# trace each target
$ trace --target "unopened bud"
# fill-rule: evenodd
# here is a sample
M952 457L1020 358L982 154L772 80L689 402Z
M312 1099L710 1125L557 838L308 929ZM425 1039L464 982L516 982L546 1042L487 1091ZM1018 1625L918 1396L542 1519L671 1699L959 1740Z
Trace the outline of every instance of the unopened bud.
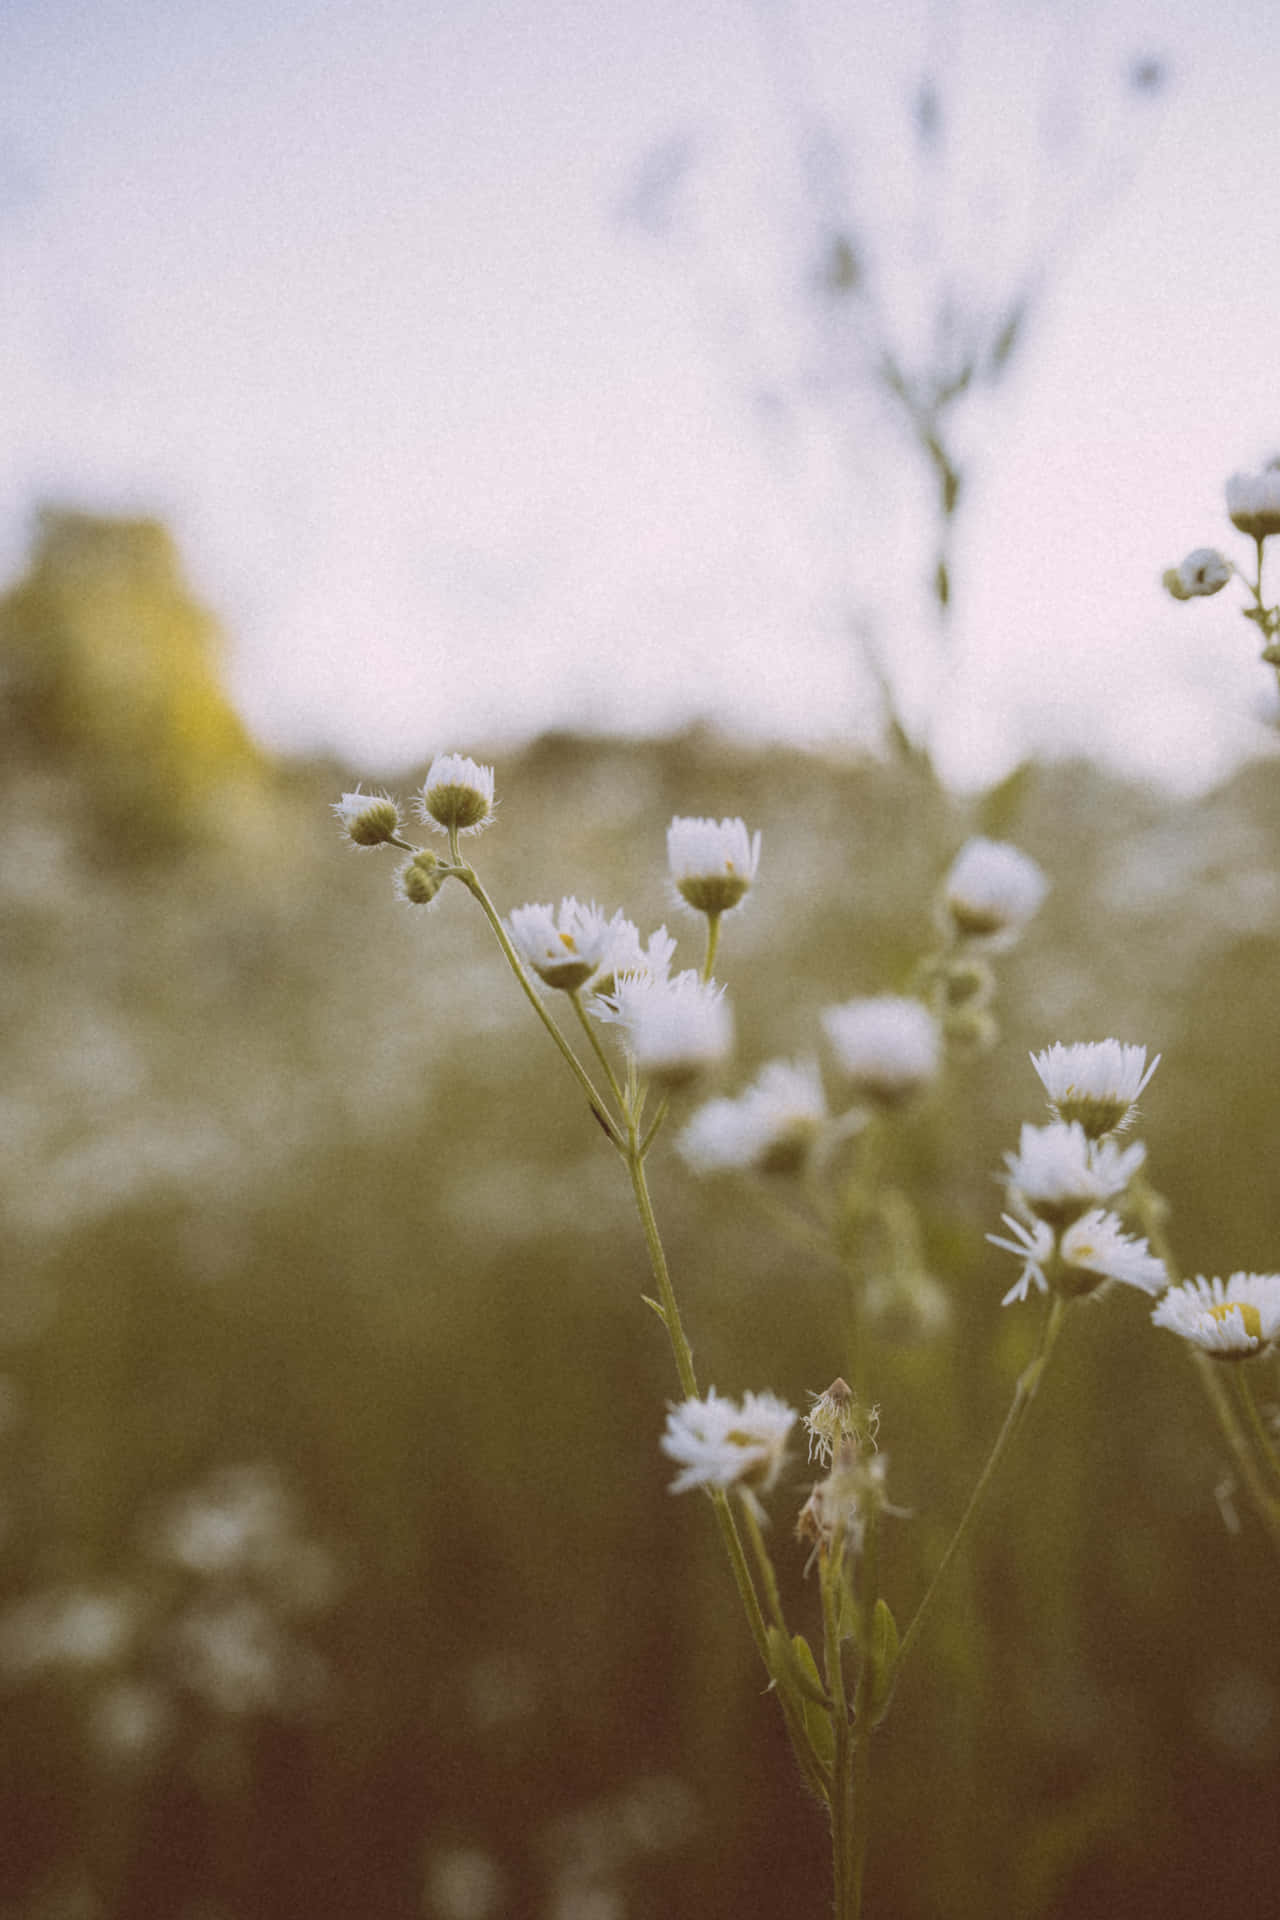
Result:
M369 848L387 843L399 833L400 817L396 802L384 794L364 794L357 788L355 792L345 794L331 807L348 838L358 847Z
M469 758L454 753L436 757L429 770L419 799L419 809L424 820L446 831L455 830L461 833L476 833L492 820L494 813L494 773L492 767L480 765Z
M399 890L403 899L410 904L428 906L433 902L445 881L439 870L442 863L430 848L419 850L400 870L397 877Z

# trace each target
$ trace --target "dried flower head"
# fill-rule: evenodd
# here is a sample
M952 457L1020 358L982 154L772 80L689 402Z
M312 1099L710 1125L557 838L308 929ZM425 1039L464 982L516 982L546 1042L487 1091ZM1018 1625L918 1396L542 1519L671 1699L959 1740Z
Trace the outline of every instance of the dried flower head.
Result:
M771 1393L746 1393L741 1403L717 1396L713 1387L704 1399L691 1398L669 1410L660 1448L682 1468L669 1490L680 1493L698 1485L747 1488L765 1492L774 1484L784 1458L786 1439L797 1417L795 1411Z
M452 829L464 834L477 833L494 818L494 770L460 754L437 755L431 764L418 801L419 812L426 823L446 832Z
M837 1451L844 1445L850 1445L856 1451L867 1449L874 1451L879 1422L879 1407L861 1408L847 1382L838 1376L822 1394L811 1396L814 1403L803 1421L809 1440L809 1461L817 1459L824 1465L830 1465Z
M820 1017L840 1073L853 1095L886 1106L900 1104L935 1078L941 1065L941 1037L936 1021L922 1002L913 998L885 995L855 999L824 1010Z
M1153 1323L1175 1333L1216 1358L1238 1360L1272 1350L1280 1340L1280 1274L1236 1272L1227 1279L1201 1277L1170 1288L1152 1312Z
M1091 1139L1128 1128L1136 1115L1138 1099L1160 1063L1159 1054L1147 1065L1145 1047L1107 1039L1097 1043L1055 1044L1031 1058L1056 1118L1067 1123L1077 1120Z
M707 818L675 817L666 831L670 876L684 901L698 912L717 916L739 905L752 885L759 861L761 833L750 834L741 818L717 821Z
M1049 884L1037 863L1012 845L976 836L961 849L944 881L942 893L943 914L958 937L993 950L1010 947L1042 905Z
M722 1098L710 1101L696 1111L677 1140L677 1148L688 1166L697 1174L751 1170L767 1173L795 1173L801 1171L826 1117L825 1095L815 1062L774 1062L767 1064L752 1085L735 1099Z

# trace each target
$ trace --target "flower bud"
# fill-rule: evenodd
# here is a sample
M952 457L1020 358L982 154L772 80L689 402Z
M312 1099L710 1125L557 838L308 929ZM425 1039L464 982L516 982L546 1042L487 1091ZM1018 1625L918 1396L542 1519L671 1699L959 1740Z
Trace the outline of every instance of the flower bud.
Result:
M1208 597L1221 591L1229 582L1235 570L1232 562L1215 548L1201 548L1193 551L1175 568L1167 570L1163 576L1163 585L1173 598L1182 601L1195 597Z
M442 863L431 849L425 848L418 851L399 871L397 876L398 888L402 898L409 904L427 906L433 902L445 881L439 870Z
M957 938L993 949L1010 947L1041 905L1048 889L1045 876L1035 861L1010 844L979 836L968 841L955 859L943 883L942 906L946 921Z
M354 792L344 794L339 801L332 804L332 809L350 841L358 847L369 848L387 843L399 833L400 817L396 802L386 794L363 794L358 787Z
M675 817L669 825L667 837L669 867L672 880L685 902L700 913L717 916L739 905L752 885L759 860L761 833L750 836L741 818L720 820Z
M431 764L419 798L419 810L424 821L446 831L455 830L460 833L476 833L494 818L494 770L461 755L447 754L436 758Z

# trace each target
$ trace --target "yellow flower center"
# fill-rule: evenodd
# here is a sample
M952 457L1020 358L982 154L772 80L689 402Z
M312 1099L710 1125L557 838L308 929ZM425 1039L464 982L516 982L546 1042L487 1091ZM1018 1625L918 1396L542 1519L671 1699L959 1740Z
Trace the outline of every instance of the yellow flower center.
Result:
M1225 1322L1232 1313L1239 1313L1245 1334L1254 1339L1260 1341L1264 1338L1259 1308L1251 1303L1236 1301L1229 1301L1219 1305L1215 1305L1209 1309L1211 1317L1220 1322Z

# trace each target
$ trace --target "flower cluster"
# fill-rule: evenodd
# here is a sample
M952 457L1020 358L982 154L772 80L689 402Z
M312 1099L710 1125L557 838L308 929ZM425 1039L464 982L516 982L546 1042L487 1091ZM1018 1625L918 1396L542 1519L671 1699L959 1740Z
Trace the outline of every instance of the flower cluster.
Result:
M1031 1286L1070 1298L1094 1292L1106 1281L1116 1281L1155 1296L1168 1285L1165 1267L1143 1238L1129 1235L1109 1205L1119 1201L1145 1160L1145 1150L1138 1142L1123 1148L1114 1136L1132 1121L1136 1100L1159 1061L1146 1065L1146 1049L1108 1041L1053 1047L1032 1059L1056 1117L1048 1126L1023 1125L1018 1151L1005 1156L1006 1195L1012 1210L1002 1216L1010 1237L988 1234L988 1240L1022 1260L1022 1273L1004 1297L1006 1303L1027 1298Z
M1234 473L1225 484L1226 513L1233 526L1255 544L1253 576L1215 547L1193 549L1177 566L1165 570L1162 583L1170 596L1179 601L1210 597L1222 591L1234 577L1239 579L1250 603L1240 610L1259 631L1263 644L1260 657L1280 672L1280 605L1266 605L1263 596L1264 547L1267 540L1280 532L1280 455L1259 470Z

